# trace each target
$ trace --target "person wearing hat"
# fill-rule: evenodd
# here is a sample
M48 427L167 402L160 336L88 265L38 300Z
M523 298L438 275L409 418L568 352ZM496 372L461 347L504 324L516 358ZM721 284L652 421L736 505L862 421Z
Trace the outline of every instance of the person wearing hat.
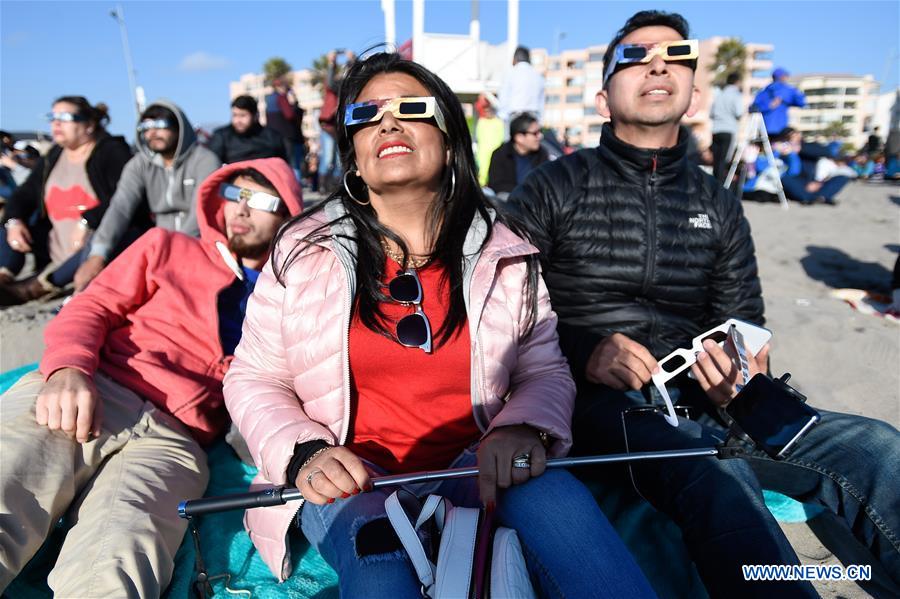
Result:
M788 71L780 67L772 71L773 82L766 87L757 94L750 110L756 110L762 114L766 129L770 138L777 138L788 126L788 106L806 107L806 96L798 89L787 82L789 75Z

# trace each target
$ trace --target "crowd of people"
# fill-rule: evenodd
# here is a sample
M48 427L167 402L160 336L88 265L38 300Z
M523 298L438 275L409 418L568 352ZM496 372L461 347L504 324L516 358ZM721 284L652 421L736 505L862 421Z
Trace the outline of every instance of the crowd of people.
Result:
M202 146L184 112L166 99L153 103L139 116L135 156L123 139L106 133L107 109L74 95L56 99L49 116L55 145L7 200L0 246L0 300L5 306L40 297L73 283L77 293L49 323L41 366L0 397L0 594L22 570L66 512L74 519L47 583L58 597L159 597L168 585L187 524L175 511L179 500L202 496L209 478L206 451L231 425L259 470L253 486L296 485L304 501L246 511L245 530L276 579L292 577L289 537L302 534L337 573L341 597L419 597L423 584L388 519L385 504L391 490L371 486L374 476L477 465L479 476L412 488L417 494L439 493L457 506L481 507L501 525L516 530L532 582L540 597L653 597L656 593L584 483L631 489L675 522L709 596L816 597L808 580L752 581L743 576L742 564L799 564L799 558L762 500L763 487L826 507L900 585L900 498L894 476L900 457L900 433L884 421L820 410L821 420L785 460L749 447L744 458L655 461L633 466L629 479L610 472L545 470L548 457L709 447L729 434L720 410L738 396L742 368L713 340L705 339L690 374L669 381L669 393L690 412L673 426L659 412L664 400L650 384L662 357L730 318L764 325L764 307L753 242L740 202L690 159L690 133L680 122L697 111L697 45L681 15L643 10L629 18L608 45L596 110L607 119L598 146L553 157L541 143L542 86L523 48L498 102L481 102L475 136L498 144L476 158L465 113L456 95L436 74L394 52L329 58L328 100L318 172L334 185L324 201L304 211L301 185L304 139L277 133L279 119L297 133L302 115L291 90L278 80L266 101L267 127L260 126L255 100L242 96L232 102L231 121ZM813 152L782 126L782 157ZM768 372L768 345L745 360L750 376ZM17 281L27 251L34 254L37 274ZM803 193L824 195L838 173L813 190L798 180Z

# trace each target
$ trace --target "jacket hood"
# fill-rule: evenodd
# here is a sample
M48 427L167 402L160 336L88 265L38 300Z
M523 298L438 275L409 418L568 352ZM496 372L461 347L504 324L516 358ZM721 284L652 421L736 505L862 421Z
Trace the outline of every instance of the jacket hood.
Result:
M160 106L172 111L175 115L179 126L179 138L176 148L174 164L177 167L184 159L187 153L197 141L197 137L193 127L182 109L172 102L165 99L158 99L147 107ZM137 131L137 127L140 123L140 119L136 125L136 143L142 153L152 159L156 156L156 153L150 150L145 141L140 131Z
M224 205L226 201L219 194L219 188L221 184L228 181L236 172L248 168L252 168L258 171L272 183L281 198L286 204L291 216L299 214L302 210L302 191L291 169L282 158L267 158L244 161L228 164L210 174L203 182L197 193L197 219L201 237L206 242L227 244L224 214Z

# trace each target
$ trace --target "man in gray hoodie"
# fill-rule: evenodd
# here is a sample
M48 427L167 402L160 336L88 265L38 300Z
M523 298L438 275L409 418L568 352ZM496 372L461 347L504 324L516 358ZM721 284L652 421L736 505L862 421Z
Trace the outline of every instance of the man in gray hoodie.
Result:
M74 279L76 291L82 290L129 241L129 226L133 216L143 201L147 203L157 226L195 236L199 235L195 211L197 190L204 179L219 167L221 162L214 153L199 144L192 126L183 111L175 104L166 100L157 100L144 111L137 126L137 144L140 151L126 164L108 209L92 239L89 257L79 268Z

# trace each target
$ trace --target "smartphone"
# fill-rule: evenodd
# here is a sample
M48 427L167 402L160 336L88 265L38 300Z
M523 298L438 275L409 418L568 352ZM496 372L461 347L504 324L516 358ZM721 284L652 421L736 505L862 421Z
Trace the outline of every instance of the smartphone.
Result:
M805 403L802 395L783 381L773 379L760 372L752 378L728 405L725 411L735 422L738 428L749 436L759 448L775 459L785 458L797 444L820 420L819 413Z

